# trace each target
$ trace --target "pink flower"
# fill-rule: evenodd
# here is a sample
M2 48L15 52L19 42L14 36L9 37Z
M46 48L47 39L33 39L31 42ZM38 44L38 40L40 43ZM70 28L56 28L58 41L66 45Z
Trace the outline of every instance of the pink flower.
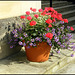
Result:
M30 12L28 11L25 12L27 13L25 14L30 15Z
M33 18L30 16L28 16L27 19L30 20Z
M52 25L50 23L48 27L52 27Z
M34 9L32 9L33 12L37 12L36 11L35 7Z
M69 28L71 29L69 30L74 31L74 28L72 27Z
M32 26L36 25L36 21L31 21L30 24L30 26Z
M49 24L53 22L52 21L51 19L47 19L46 22L47 23Z
M38 18L40 16L37 14L35 14L34 17Z
M63 19L64 22L67 23L68 23L68 20L67 19Z
M48 10L53 11L54 11L53 7L49 7Z
M20 16L21 19L25 19L25 16Z
M52 21L52 22L56 22L55 17Z
M43 11L48 12L49 11L47 6L46 8L45 6L45 10Z
M46 37L50 38L50 41L53 37L53 34L52 33L48 33L47 32Z
M32 10L32 7L29 9Z
M41 12L44 10L42 9L37 10L40 12Z

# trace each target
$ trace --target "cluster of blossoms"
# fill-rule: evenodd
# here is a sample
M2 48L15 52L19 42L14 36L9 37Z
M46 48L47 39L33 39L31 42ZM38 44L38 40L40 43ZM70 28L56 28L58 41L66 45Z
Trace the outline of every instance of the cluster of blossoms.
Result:
M73 27L67 26L65 26L65 23L68 23L68 20L67 19L63 19L62 16L62 15L63 14L59 13L51 7L47 7L43 10L44 9L39 9L38 12L36 12L37 10L34 8L30 8L30 10L34 13L30 13L30 11L26 11L26 16L22 15L24 16L20 16L21 20L23 21L22 26L20 25L18 25L18 27L12 31L14 40L13 42L15 43L11 43L10 49L11 48L12 48L17 44L24 46L27 46L27 48L30 48L31 46L36 47L39 42L47 42L47 44L51 46L55 49L57 48L57 53L58 53L61 51L58 49L63 48L69 48L69 46L71 43L70 44L70 39L72 39L72 35L68 33L71 29L72 32L74 30ZM73 47L72 48L74 52L75 50L74 48L75 48L75 47ZM57 22L59 22L59 23L57 26ZM12 40L11 38L10 43Z

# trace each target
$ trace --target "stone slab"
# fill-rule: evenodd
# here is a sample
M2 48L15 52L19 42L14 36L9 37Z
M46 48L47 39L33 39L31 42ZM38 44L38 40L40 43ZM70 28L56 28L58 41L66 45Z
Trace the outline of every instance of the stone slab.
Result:
M7 58L8 59L2 60L0 62L0 66L1 70L0 68L0 74L53 74L60 69L75 59L75 56L74 57L70 57L70 56L73 52L71 49L70 51L66 49L62 50L61 51L58 55L55 51L55 53L54 56L49 56L49 57L48 61L42 62L31 62L27 60L25 52L25 48L23 47L21 51L18 53L12 56ZM73 54L75 55L75 53Z

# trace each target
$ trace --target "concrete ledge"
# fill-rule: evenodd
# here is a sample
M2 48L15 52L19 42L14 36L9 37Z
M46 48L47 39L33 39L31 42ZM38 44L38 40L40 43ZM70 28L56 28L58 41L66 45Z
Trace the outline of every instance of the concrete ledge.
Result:
M74 57L70 57L70 55L71 55L73 51L71 50L64 49L63 51L61 48L61 53L59 54L55 53L54 56L50 56L48 60L48 61L38 63L36 62L31 62L26 59L26 56L24 46L21 51L18 53L12 56L7 58L8 59L2 60L0 62L0 66L1 70L0 68L0 74L53 74L58 70L63 67L67 64L74 60L75 59L75 55Z

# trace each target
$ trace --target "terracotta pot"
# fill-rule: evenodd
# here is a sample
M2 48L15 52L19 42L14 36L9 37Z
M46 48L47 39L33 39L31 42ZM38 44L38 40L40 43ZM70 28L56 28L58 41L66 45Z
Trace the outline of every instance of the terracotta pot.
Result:
M43 43L38 43L40 44L36 46L38 47L32 48L34 47L30 47L29 50L26 45L25 47L27 58L28 60L34 62L42 62L48 60L51 48L51 46L50 46L45 42L41 42Z

